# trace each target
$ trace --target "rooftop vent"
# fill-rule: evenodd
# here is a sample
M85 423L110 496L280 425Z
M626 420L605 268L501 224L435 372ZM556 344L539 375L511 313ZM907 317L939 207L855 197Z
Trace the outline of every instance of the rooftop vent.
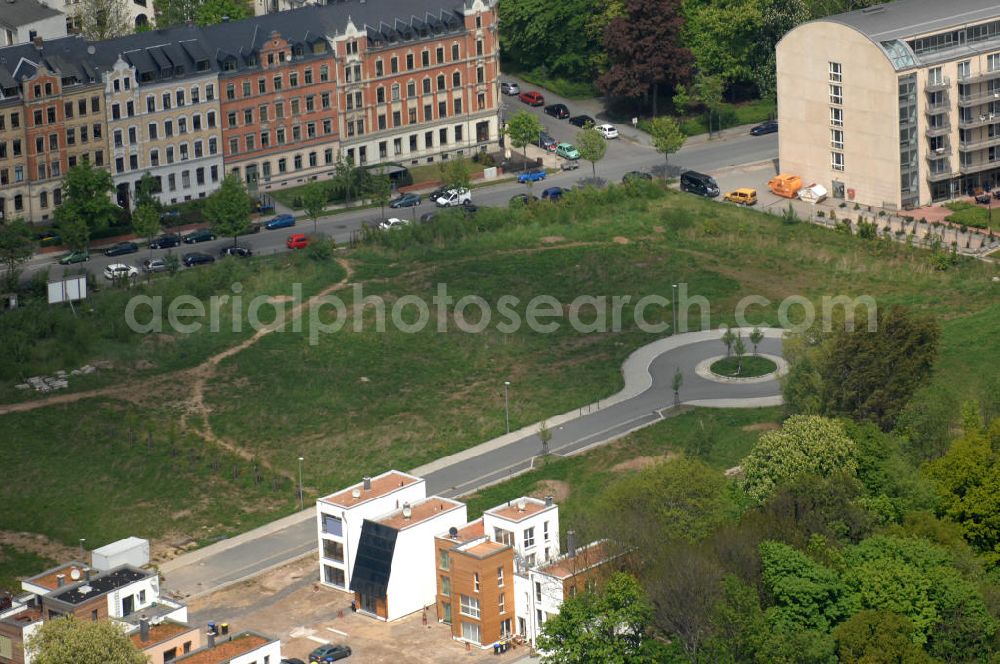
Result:
M517 503L517 507L518 511L524 512L526 508L526 501L524 498L520 498Z
M458 530L456 527L452 526L451 528L450 526L448 533L449 533L449 537L453 539L457 539L458 537Z
M412 510L409 502L404 502L402 510L402 515L404 519L410 519L412 515Z
M576 557L576 547L575 530L567 530L567 555L571 558Z
M57 574L56 577L57 587L63 587L65 584L65 575L63 574Z
M372 487L372 481L370 476L363 477L363 489L366 491L370 491Z
M355 500L356 499L360 498L361 494L360 490L356 488L355 487L352 491L352 496Z
M545 497L545 503L546 507L549 507L553 505L553 496L549 495Z
M149 641L150 637L150 625L147 618L144 613L140 619L140 641L144 643Z

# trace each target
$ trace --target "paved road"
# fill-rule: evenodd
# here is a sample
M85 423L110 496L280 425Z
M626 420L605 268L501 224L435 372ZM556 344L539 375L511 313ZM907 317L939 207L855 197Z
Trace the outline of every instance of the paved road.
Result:
M775 135L754 137L741 133L732 133L712 142L696 136L680 151L671 157L671 163L690 169L713 172L744 164L777 158L777 139ZM83 266L102 280L104 267L111 263L139 264L144 258L161 256L170 251L179 254L195 251L217 255L221 248L231 243L232 239L220 239L215 241L179 247L171 250L143 250L136 254L111 258L105 257L95 249L89 262L66 267L57 264L61 253L39 255L24 265L22 278L27 279L41 270L49 270L50 279L57 279L66 273L78 273ZM610 181L618 181L623 173L634 170L649 170L664 163L663 157L635 137L640 134L630 127L622 127L623 139L609 141L607 154L597 167L598 176ZM339 243L347 242L363 223L375 224L381 215L378 208L371 208L330 215L319 220L316 230L331 237ZM286 251L285 240L291 232L312 232L312 222L299 221L294 229L266 231L240 238L240 244L250 247L257 255ZM505 207L514 194L527 191L526 185L508 181L473 190L473 200L477 205ZM527 107L512 96L505 99L508 115L516 110L527 109L539 115L548 132L561 141L572 141L578 129L567 122L544 115L540 109ZM578 171L550 174L545 181L546 186L570 187L590 177L590 169L585 162ZM403 210L395 210L389 215L417 219L422 214L436 209L433 203L424 201L420 206ZM535 195L541 190L540 184L534 184ZM566 101L572 111L575 103ZM554 101L561 100L546 93Z
M609 399L548 419L552 436L549 453L561 456L571 455L620 437L674 414L671 379L678 368L684 373L681 403L701 405L760 406L780 403L780 389L776 380L751 384L718 383L698 376L693 369L702 360L722 354L718 331L709 330L660 339L634 352L623 365L624 388ZM162 566L164 588L180 597L196 596L215 590L315 551L317 535L314 510L309 509L267 526L181 557ZM535 424L411 471L427 479L427 492L451 497L464 495L528 469L542 448ZM769 336L760 344L760 353L781 355L780 330L765 330Z

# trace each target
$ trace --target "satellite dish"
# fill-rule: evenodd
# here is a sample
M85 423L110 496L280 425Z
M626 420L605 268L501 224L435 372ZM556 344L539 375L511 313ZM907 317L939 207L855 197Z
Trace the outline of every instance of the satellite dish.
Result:
M449 528L449 536L454 539L458 537L458 529L453 526Z
M72 580L76 581L80 579L81 575L80 571L76 568L72 568L70 572L70 576Z
M94 55L96 52L96 48L92 45L88 45L87 49L87 53L90 55Z
M359 489L356 488L352 490L352 497L356 499L360 498L361 493Z
M522 498L518 500L517 505L517 509L522 512L525 511L526 507L526 502L524 498Z
M412 511L411 507L409 503L404 503L402 510L402 515L404 519L409 519L412 515Z

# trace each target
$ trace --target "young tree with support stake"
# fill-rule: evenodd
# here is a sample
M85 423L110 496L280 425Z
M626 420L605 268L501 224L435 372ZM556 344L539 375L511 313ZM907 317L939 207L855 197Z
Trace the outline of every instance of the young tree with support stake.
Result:
M23 219L16 219L0 224L0 261L6 268L5 283L7 291L15 291L18 285L19 266L30 258L34 254L35 244L31 228Z
M753 347L753 355L756 356L758 352L758 347L764 337L763 333L759 327L755 327L749 335L749 339Z
M148 244L161 232L160 215L159 211L155 208L147 204L140 204L132 214L132 226L137 235L144 238ZM152 253L152 249L150 249L150 254Z
M111 195L114 190L113 180L109 171L95 167L87 162L70 168L63 180L64 202L55 210L55 217L60 229L60 235L72 251L82 251L88 246L92 232L108 227L122 211L111 199Z
M219 189L208 198L204 207L204 215L209 221L213 230L219 235L232 237L235 248L238 236L247 232L250 228L250 216L253 205L253 200L248 194L241 180L235 174L229 174L224 179Z
M537 143L544 128L539 119L531 113L522 110L510 117L505 131L510 140L513 147L522 149L524 161L522 171L527 169L526 145Z
M666 162L669 166L669 155L678 151L684 144L686 137L675 120L667 115L652 119L649 126L649 132L652 139L653 147L659 152L665 155Z
M604 137L597 129L592 126L588 126L576 134L576 146L582 158L590 162L592 166L592 172L594 180L596 181L596 162L602 159L605 155L607 148L607 141Z
M366 188L373 201L380 206L381 217L385 219L385 206L390 202L392 188L390 178L386 175L375 175L370 178Z
M317 226L318 218L322 216L324 211L327 200L327 188L322 182L314 181L306 186L303 190L301 196L302 205L307 217L313 221L314 227L314 235L317 231Z

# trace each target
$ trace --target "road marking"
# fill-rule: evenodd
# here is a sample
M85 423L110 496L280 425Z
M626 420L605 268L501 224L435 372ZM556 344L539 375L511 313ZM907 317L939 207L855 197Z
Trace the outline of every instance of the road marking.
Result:
M345 632L336 629L331 627L326 627L327 630L342 636L344 637L348 637L349 635Z
M305 638L309 638L308 639L320 644L325 645L329 644L329 641L320 637L310 635Z

